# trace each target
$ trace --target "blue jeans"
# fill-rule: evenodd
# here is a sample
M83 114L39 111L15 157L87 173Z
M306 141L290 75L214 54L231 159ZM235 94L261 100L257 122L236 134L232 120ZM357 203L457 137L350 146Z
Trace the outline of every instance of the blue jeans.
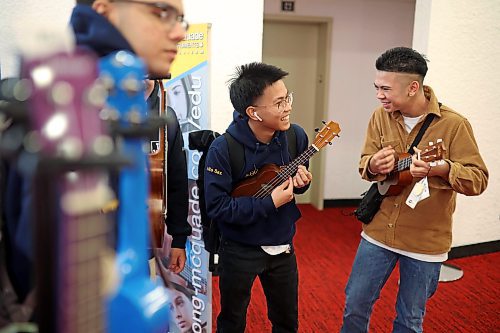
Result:
M346 294L346 301L343 319L342 333L350 333L367 332L370 318L374 303L379 298L381 290L394 269L399 259L400 281L396 306L397 315L393 325L393 333L412 332L423 332L422 326L427 300L433 295L437 288L441 264L421 261L387 250L362 239L359 245L350 276L345 290Z

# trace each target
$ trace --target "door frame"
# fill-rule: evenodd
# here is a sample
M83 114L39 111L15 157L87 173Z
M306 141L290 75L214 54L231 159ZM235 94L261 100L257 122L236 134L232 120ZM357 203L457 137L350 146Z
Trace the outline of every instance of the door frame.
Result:
M331 41L333 21L332 17L295 16L286 15L264 14L264 24L267 22L303 23L309 23L318 24L319 28L317 60L316 104L314 116L314 124L320 124L323 120L328 121L329 90L330 82L330 63L332 51ZM323 210L324 206L324 187L326 156L326 151L322 151L315 159L319 159L318 163L314 163L311 171L313 175L314 189L310 196L312 205L319 210Z

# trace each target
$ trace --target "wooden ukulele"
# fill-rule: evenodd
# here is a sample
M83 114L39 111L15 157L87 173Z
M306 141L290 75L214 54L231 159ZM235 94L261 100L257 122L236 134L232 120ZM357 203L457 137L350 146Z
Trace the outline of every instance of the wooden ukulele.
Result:
M159 142L158 147L150 152L149 156L150 178L150 192L148 204L149 208L152 246L154 248L161 248L163 245L165 229L166 207L166 164L167 142L166 129L166 125L159 128ZM162 81L158 80L160 87L160 103L159 116L166 116L165 106L166 96Z
M101 59L101 76L110 91L107 103L108 114L114 114L114 131L119 135L120 151L131 160L131 165L120 170L119 185L118 239L117 266L120 282L116 290L109 300L108 309L109 333L133 332L160 333L168 331L169 311L167 306L168 296L164 287L156 285L150 280L148 272L148 246L150 242L149 214L147 205L149 193L148 157L144 149L153 124L148 122L144 87L145 65L139 58L127 51L120 51Z
M313 143L301 154L290 163L288 165L280 167L274 164L266 164L259 170L255 176L246 179L236 185L230 196L236 197L247 196L259 198L263 198L271 194L273 190L287 180L297 172L298 166L303 164L322 148L331 143L334 137L338 136L341 130L338 124L330 120L317 134Z
M37 322L41 333L65 333L106 332L104 283L105 279L104 262L111 250L109 243L113 236L113 225L108 215L102 214L100 209L115 196L110 188L107 169L124 162L114 158L113 140L104 131L99 112L105 97L105 90L96 83L98 75L96 56L83 51L54 53L37 58L23 59L21 69L21 76L25 78L31 92L28 102L32 132L26 138L27 151L36 153L34 216L35 222L36 258L35 262L37 297Z
M381 195L392 196L400 194L406 186L412 183L413 178L409 170L410 166L412 163L412 156L408 153L402 153L397 156L394 170L389 174L388 174L386 179L377 183L378 190ZM437 139L436 145L432 142L420 152L420 159L426 162L430 162L432 166L435 165L444 163L443 158L443 153L446 149L441 139Z

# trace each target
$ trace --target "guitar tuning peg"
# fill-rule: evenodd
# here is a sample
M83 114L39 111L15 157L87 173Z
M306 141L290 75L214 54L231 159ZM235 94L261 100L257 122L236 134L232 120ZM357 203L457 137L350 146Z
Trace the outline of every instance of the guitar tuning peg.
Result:
M325 125L328 123L324 120L322 120L322 123Z
M314 129L315 132L319 132L320 129L318 127Z
M430 141L429 144L429 146L433 146L434 144L434 142Z
M330 141L330 142L327 143L330 145L334 144Z

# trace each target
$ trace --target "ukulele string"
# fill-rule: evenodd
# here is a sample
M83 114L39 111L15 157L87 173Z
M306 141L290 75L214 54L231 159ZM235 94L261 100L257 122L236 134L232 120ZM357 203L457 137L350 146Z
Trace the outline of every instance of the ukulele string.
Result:
M253 197L258 198L263 198L270 194L274 189L274 188L282 183L288 179L292 174L296 173L298 166L302 164L311 158L318 150L311 146L305 151L297 158L288 165L278 172L277 175L266 184L264 184L268 186L263 186L255 193Z
M274 188L285 181L288 177L287 175L292 173L296 171L298 167L298 165L308 159L309 157L306 156L309 149L308 149L296 159L291 163L283 168L273 179L266 184L264 184L268 186L262 186L260 190L253 197L259 198L263 198L271 193Z
M295 160L277 173L276 176L263 186L254 194L254 197L259 198L263 198L270 194L274 188L286 180L288 177L285 178L285 175L292 172L294 169L296 170L304 154L302 154L299 158Z

